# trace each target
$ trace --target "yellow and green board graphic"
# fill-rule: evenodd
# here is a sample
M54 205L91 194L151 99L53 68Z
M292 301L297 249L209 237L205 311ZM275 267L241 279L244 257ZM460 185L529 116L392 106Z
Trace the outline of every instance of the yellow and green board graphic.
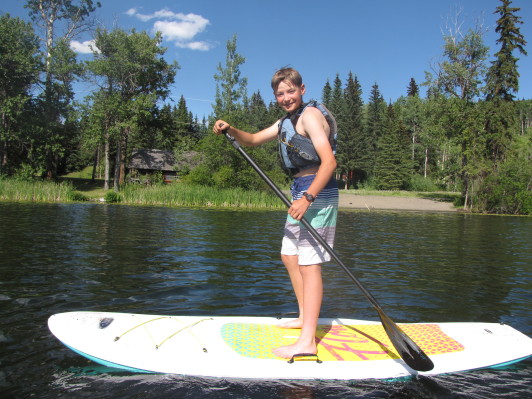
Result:
M319 325L316 336L318 351L318 356L321 361L359 361L393 359L398 359L399 356L389 339L381 324L372 325ZM300 329L284 329L273 325L242 323L228 323L223 325L221 333L224 340L229 346L242 356L265 359L278 359L272 352L272 348L292 344L299 336ZM408 336L414 340L427 355L433 355L457 352L464 350L463 345L448 336L435 324L401 324L400 327Z

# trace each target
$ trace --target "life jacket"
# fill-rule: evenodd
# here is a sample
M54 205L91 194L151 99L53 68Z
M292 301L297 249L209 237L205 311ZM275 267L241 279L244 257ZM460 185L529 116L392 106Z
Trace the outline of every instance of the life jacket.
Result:
M292 175L304 170L320 165L321 161L310 138L308 138L296 132L296 125L299 118L307 107L314 107L319 109L325 117L330 129L329 142L334 153L336 153L336 147L337 127L335 119L325 106L315 100L311 101L301 106L297 111L292 114L288 114L280 120L278 137L280 158L283 169Z

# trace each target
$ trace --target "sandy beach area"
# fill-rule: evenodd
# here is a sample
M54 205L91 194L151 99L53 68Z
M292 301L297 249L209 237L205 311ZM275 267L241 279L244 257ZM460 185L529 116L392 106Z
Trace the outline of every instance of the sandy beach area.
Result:
M402 210L415 211L438 212L455 212L458 210L449 202L444 202L427 199L408 197L382 196L360 195L344 193L340 192L339 203L339 209L355 209L378 210Z

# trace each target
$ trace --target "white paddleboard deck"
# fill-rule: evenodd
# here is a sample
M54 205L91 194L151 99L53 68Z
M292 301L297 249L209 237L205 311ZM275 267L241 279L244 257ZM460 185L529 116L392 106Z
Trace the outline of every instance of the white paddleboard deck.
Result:
M61 342L74 351L100 364L136 372L167 373L193 376L274 379L351 379L390 378L447 373L505 365L532 356L532 339L507 325L492 323L432 323L398 324L434 362L435 368L428 372L415 372L400 359L379 322L345 319L320 319L317 334L319 355L290 363L285 359L278 358L270 352L272 348L293 343L299 335L299 329L283 329L276 326L283 320L265 317L217 317L152 315L100 312L70 312L52 315L48 320L49 329Z

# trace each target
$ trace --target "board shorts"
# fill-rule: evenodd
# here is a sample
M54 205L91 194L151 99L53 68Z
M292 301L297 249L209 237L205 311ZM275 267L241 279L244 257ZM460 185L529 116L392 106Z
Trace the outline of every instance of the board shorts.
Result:
M297 255L299 265L301 266L321 264L330 261L331 257L329 253L314 239L310 233L300 222L288 215L285 225L281 251L281 255ZM303 216L325 241L333 248L336 229L339 196L337 184L335 179L331 178L327 185L319 194ZM300 199L302 195L308 188L314 180L315 175L309 175L295 178L291 187L292 200Z

